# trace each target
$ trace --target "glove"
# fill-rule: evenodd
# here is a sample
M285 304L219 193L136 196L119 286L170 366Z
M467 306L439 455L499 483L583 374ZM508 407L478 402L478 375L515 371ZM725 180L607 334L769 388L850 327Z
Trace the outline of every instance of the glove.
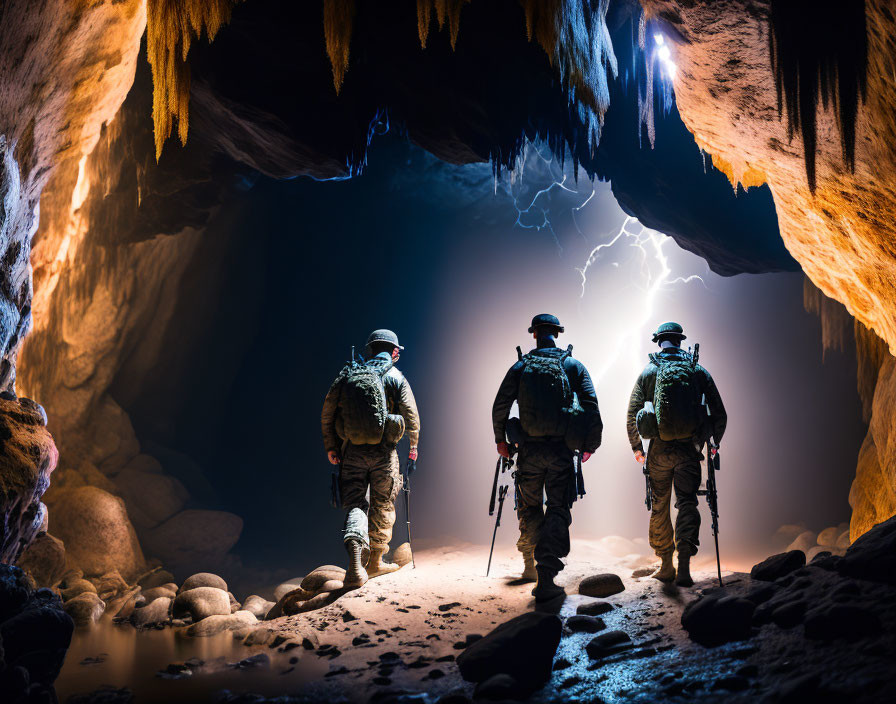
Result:
M334 451L328 451L327 455L328 459L331 464L336 465L340 464L341 460L338 453Z
M417 447L411 447L409 450L409 459L415 461L417 460L418 456L418 451Z
M583 451L581 455L581 460L583 463L588 461L589 460L593 453Z
M634 458L638 463L643 464L646 462L646 457L641 449L634 452Z
M497 444L497 451L500 456L509 459L510 457L510 450L507 442L501 442Z

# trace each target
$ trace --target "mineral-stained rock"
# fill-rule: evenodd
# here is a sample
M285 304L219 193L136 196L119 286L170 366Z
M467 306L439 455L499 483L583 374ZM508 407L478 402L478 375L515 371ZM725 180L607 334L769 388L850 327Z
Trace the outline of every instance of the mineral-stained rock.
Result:
M526 689L537 687L549 679L553 660L561 638L562 626L561 620L556 615L536 612L530 612L514 618L500 625L490 633L468 646L457 658L457 664L464 679L473 682L482 682L494 675L502 673L512 676Z
M178 594L198 587L212 587L227 592L228 588L226 581L218 575L210 573L197 573L187 578L178 590Z
M578 590L580 594L593 597L602 598L624 591L625 588L620 578L616 575L611 573L600 574L587 577L580 582Z
M176 619L189 614L195 622L213 615L231 615L231 606L228 594L223 590L211 587L198 587L181 593L174 599L172 614Z
M208 637L226 631L233 631L256 624L258 620L254 615L247 611L239 611L228 615L212 615L186 628L183 634L192 637Z
M89 626L95 624L101 617L105 609L105 602L101 600L97 594L93 592L84 592L67 601L64 606L64 610L72 619L77 627L83 627Z
M186 567L205 564L218 564L238 540L243 526L243 520L234 514L222 511L189 509L176 514L157 527L143 534L143 543L147 553L160 559L167 565Z
M774 555L759 563L753 566L750 574L754 580L769 581L774 581L802 567L806 564L806 554L800 550L792 550L787 552Z
M704 645L715 645L749 637L751 633L751 622L756 606L752 601L736 596L727 596L721 591L701 597L687 605L682 613L681 622L691 639Z
M311 592L318 592L324 584L329 581L337 581L341 582L344 580L345 570L339 567L331 565L327 565L317 568L307 575L301 582L300 587L306 591Z
M40 500L50 484L50 476L57 464L58 454L52 438L37 416L28 408L13 400L0 399L0 436L3 440L0 450L0 563L13 564L39 533L44 522L46 509Z
M88 575L101 575L115 569L126 579L132 579L143 571L145 563L141 549L122 500L96 487L85 486L69 489L62 489L54 494L51 506L54 518L54 529L59 537L65 544L68 560L77 565Z
M896 515L883 522L878 524L857 539L847 550L838 567L841 573L853 577L892 584L896 584Z
M65 552L64 543L48 533L40 533L17 561L18 566L31 575L38 587L49 587L56 583L61 577L65 570Z
M257 595L249 595L243 603L243 609L252 613L260 620L264 619L266 615L275 604L275 602L268 601Z

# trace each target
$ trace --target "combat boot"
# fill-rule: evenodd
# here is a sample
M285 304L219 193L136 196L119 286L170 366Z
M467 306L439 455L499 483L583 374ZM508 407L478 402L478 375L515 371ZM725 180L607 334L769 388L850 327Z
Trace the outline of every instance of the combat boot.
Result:
M521 577L521 581L526 582L536 582L538 577L533 552L528 552L523 554L524 564L524 568Z
M694 582L691 576L689 567L690 555L679 553L678 556L678 566L676 582L677 585L683 587L689 587L693 586Z
M535 598L536 602L545 602L566 595L565 590L560 586L554 583L554 574L545 568L537 567L537 586L532 590L532 594Z
M367 571L370 577L374 577L385 574L397 571L401 567L397 564L383 561L385 550L381 549L371 549L370 555L367 564Z
M673 562L673 557L672 552L661 556L662 564L654 573L650 575L653 578L665 583L670 583L675 579L676 573Z
M344 578L344 587L349 588L357 588L365 584L368 580L368 574L362 563L362 553L363 547L360 541L354 539L350 539L345 542L346 549L349 556L349 565Z

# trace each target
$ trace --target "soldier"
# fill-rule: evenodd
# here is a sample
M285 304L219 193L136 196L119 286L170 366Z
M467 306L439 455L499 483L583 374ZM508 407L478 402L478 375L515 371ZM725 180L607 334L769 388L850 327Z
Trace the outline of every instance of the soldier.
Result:
M403 348L394 332L380 328L371 333L367 341L367 361L362 363L352 360L340 373L326 395L321 418L323 439L329 462L340 466L339 486L343 509L347 511L344 528L344 541L349 557L349 566L343 583L348 587L360 587L371 577L397 570L399 566L382 560L389 546L395 519L395 500L401 487L400 463L396 447L398 441L406 431L410 444L408 473L415 469L420 422L415 400L410 385L395 365ZM366 496L369 487L369 503Z
M652 339L660 348L659 353L650 355L650 361L635 383L628 408L627 431L636 462L647 465L649 481L654 495L649 530L649 543L662 562L652 577L686 587L693 586L689 564L699 545L700 516L697 504L697 492L701 483L701 446L709 436L719 443L727 425L727 416L721 397L709 372L695 363L691 354L680 349L682 341L686 339L682 326L672 321L659 326ZM670 513L671 495L674 487L678 512L674 533ZM642 437L650 440L648 454L644 453ZM672 554L678 548L677 578ZM700 405L704 399L711 415Z
M576 401L589 420L581 445L582 461L587 461L600 444L602 426L593 384L584 365L571 356L571 347L565 350L557 348L556 336L564 330L556 316L541 314L534 317L528 331L536 339L536 347L510 368L500 387L493 405L493 430L498 453L509 458L510 450L505 435L512 404L518 400L520 421L524 436L519 452L516 482L520 536L517 546L524 559L523 579L538 582L532 593L538 601L550 600L566 592L552 580L564 566L562 559L569 554L570 509L576 493L574 455L567 438L572 406Z

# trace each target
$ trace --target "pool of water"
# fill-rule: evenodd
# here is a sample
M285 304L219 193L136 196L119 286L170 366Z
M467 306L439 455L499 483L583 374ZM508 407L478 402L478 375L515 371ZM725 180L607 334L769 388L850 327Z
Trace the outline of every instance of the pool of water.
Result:
M139 631L130 626L102 622L90 628L76 630L56 687L59 701L64 704L72 695L85 694L106 686L132 690L137 704L217 701L222 690L273 695L308 692L309 683L320 682L328 667L327 661L299 647L283 654L262 646L250 648L244 646L227 633L205 638L186 638L178 636L173 629ZM159 675L172 665L201 660L203 665L190 668L192 675ZM236 668L232 665L262 653L269 658L269 662L252 663Z

